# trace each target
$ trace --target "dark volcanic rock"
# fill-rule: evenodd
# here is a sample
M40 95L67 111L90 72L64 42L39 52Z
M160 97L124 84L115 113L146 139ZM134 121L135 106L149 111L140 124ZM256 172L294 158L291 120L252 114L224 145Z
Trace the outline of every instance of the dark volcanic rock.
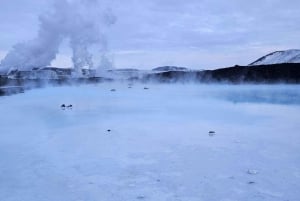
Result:
M190 82L213 83L231 83L235 84L250 83L256 84L267 83L300 83L300 63L290 63L288 64L275 64L271 65L247 66L236 66L232 67L213 70L197 71L173 71L163 72L151 74L144 76L143 81L154 81L170 83L175 82Z
M24 89L21 87L15 86L11 86L9 87L0 87L0 96L7 96L20 93L24 93Z
M189 69L185 67L168 66L161 66L163 67L158 67L151 70L154 71L186 71Z
M146 82L149 81L156 81L165 83L182 82L189 82L200 81L204 75L203 72L204 71L166 71L168 72L164 72L149 74L145 75L142 79L142 81Z
M278 64L268 65L250 66L252 67L245 66L241 66L219 69L211 71L207 71L211 79L211 81L218 82L241 83L280 83L278 82L287 83L300 83L300 64L294 63L296 64Z
M119 69L109 70L109 72L114 72L112 71L121 72L138 72L139 70L140 69L128 68L122 68L124 69Z
M29 90L31 89L45 87L49 85L52 86L63 86L68 85L89 84L93 84L105 82L109 82L113 81L112 79L99 77L81 78L71 78L49 79L27 79L19 78L21 79L14 78L10 78L7 76L0 76L0 96L7 95L24 92L24 90Z

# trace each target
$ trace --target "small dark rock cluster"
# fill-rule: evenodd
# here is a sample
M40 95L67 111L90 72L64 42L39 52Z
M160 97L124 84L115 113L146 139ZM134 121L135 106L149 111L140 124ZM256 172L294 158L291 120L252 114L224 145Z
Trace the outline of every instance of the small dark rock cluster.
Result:
M248 171L247 169L247 174L254 176L258 174L259 172L258 171L253 169L249 169ZM256 182L252 180L252 181L247 182L249 183L247 184L252 185L256 184Z
M211 136L211 137L216 135L216 132L214 131L209 131L209 136Z
M73 107L73 105L72 104L68 105L62 104L61 107L63 110L66 109L72 109Z

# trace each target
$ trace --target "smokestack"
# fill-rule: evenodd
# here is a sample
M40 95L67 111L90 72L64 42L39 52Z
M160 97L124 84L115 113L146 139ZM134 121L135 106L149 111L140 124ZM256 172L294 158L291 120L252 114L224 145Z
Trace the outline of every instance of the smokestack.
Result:
M40 25L38 34L36 38L28 42L16 44L1 62L0 69L8 72L9 71L14 69L25 70L30 70L37 67L48 67L58 54L59 48L63 40L69 39L73 55L72 54L72 59L75 70L80 73L82 68L93 68L100 65L94 65L93 60L93 55L90 51L91 47L95 45L100 46L102 50L106 50L107 42L105 38L105 31L107 28L115 23L116 19L109 8L105 7L106 3L101 0L74 0L70 1L66 0L55 0L54 4L51 10L45 14L42 14L39 18ZM98 54L103 54L103 52L98 52Z

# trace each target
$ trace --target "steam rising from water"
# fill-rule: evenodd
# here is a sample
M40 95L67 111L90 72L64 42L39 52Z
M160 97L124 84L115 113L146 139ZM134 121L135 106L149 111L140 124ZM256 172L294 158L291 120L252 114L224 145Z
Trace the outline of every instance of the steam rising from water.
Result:
M15 69L29 70L36 67L42 67L49 66L58 53L61 43L67 39L70 41L70 47L72 50L72 59L75 70L78 72L83 68L97 68L102 64L95 65L93 61L93 55L91 51L92 46L97 45L98 54L106 56L107 44L105 36L105 31L107 28L115 23L116 19L111 10L106 7L106 3L102 0L55 0L53 7L49 12L43 14L39 17L40 25L38 34L36 38L27 42L16 44L1 62L0 66L2 71L7 71Z

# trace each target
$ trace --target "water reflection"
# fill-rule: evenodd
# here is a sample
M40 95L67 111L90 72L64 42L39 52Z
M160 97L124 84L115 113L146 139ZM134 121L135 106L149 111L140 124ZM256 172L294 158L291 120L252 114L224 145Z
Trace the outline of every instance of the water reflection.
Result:
M274 104L295 105L300 105L300 86L296 85L288 85L280 86L282 85L276 86L277 85L271 86L264 86L259 85L255 86L230 87L224 90L220 90L213 95L216 98L224 99L231 102L236 103L263 103Z

